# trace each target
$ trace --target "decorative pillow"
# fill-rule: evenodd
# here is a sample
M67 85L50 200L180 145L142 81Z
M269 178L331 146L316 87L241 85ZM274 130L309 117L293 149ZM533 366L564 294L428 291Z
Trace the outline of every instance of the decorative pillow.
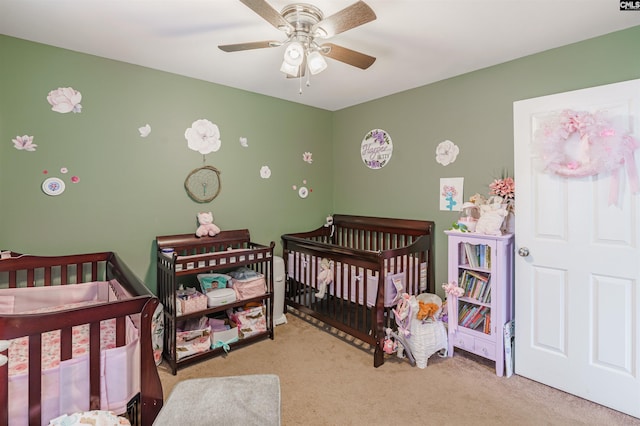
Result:
M63 415L50 421L49 426L79 426L83 425L102 426L131 426L130 422L126 418L117 416L116 414L110 411L94 410L92 411L80 412L69 415Z

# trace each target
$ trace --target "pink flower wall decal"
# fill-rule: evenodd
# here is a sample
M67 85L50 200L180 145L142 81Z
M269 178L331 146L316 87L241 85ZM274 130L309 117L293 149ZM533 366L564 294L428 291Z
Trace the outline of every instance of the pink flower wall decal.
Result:
M36 150L37 145L33 143L33 136L24 135L22 136L16 136L16 138L12 139L15 148L19 150L23 150L32 152Z

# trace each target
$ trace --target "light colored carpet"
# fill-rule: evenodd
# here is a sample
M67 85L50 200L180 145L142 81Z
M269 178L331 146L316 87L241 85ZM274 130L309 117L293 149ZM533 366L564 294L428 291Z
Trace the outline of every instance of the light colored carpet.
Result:
M388 356L383 366L374 369L372 352L368 346L311 319L290 314L286 314L289 323L275 327L275 340L267 340L232 351L226 356L218 357L181 369L174 377L164 363L159 367L165 399L178 381L194 378L258 374L276 374L280 379L282 425L384 425L395 424L464 425L640 425L640 420L515 375L509 378L497 377L491 362L460 351L452 358L431 357L425 370L410 366L406 360Z
M280 395L279 378L272 374L261 374L224 377L205 378L184 380L176 384L155 421L153 426L174 426L182 424L192 426L205 426L209 425L228 426L240 425L247 426L277 426L281 425L280 414Z

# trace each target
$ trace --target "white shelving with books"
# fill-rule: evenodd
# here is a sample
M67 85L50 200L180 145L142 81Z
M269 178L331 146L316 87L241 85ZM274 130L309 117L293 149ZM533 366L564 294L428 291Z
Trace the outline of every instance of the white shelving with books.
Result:
M496 374L501 377L504 373L505 363L504 327L513 317L513 263L514 239L512 234L494 236L453 231L444 231L448 236L448 282L458 287L457 294L447 290L449 356L453 356L455 347L495 361L496 365Z

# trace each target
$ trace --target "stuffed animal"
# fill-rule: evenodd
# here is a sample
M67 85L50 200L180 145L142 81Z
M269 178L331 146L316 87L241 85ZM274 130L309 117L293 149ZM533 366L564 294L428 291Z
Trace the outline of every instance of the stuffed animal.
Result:
M501 227L504 220L508 213L506 209L506 205L499 202L492 202L492 203L480 206L480 217L477 222L475 232L481 234L498 236L502 235Z
M333 262L330 262L327 258L322 258L320 265L320 271L317 277L317 282L318 290L315 295L319 298L324 298L326 291L327 286L331 284L333 281L334 272L333 267Z
M220 228L213 223L213 216L211 212L200 212L197 216L199 225L197 229L195 234L197 237L208 236L215 236L221 232Z
M434 303L419 301L419 309L416 315L417 319L425 321L430 318L435 320L435 315L441 307L438 304Z

